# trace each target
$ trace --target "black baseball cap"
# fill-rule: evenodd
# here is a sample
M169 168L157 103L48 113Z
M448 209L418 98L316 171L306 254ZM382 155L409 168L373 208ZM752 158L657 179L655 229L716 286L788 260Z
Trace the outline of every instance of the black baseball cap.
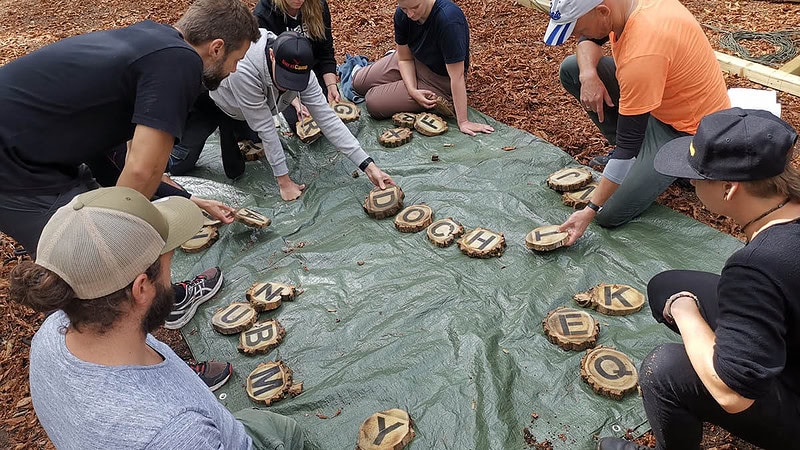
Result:
M315 61L311 44L307 38L294 31L287 31L280 34L272 44L275 60L275 81L281 88L293 91L302 91L306 89L310 78L311 68Z
M789 153L797 138L797 133L789 124L767 111L736 108L731 108L707 115L700 121L696 135L677 138L664 145L658 152L654 161L654 170L665 175L679 178L735 181L752 181L765 179L781 174L784 170Z

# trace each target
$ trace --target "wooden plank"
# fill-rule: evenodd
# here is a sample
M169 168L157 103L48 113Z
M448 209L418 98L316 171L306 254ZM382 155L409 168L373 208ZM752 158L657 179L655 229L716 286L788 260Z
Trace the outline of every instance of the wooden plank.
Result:
M799 55L793 59L785 64L780 68L781 71L796 75L800 75L800 55Z
M744 77L754 82L800 97L800 76L788 73L736 57L718 52L715 52L718 61L723 71L732 74Z

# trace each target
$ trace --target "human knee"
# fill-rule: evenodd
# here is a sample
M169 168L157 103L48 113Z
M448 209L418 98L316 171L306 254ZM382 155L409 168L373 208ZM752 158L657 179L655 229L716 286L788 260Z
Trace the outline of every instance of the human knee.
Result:
M682 380L695 373L694 372L684 346L677 343L668 343L657 346L641 363L639 374L639 384L644 394L657 392L663 395L667 387L677 384L683 384Z
M570 55L562 61L559 71L559 78L563 87L568 90L572 86L577 86L580 84L578 80L579 70L576 55Z
M387 112L384 105L385 103L380 95L375 95L374 89L370 89L365 96L365 101L367 110L371 117L379 120L389 118L393 113L391 112Z
M605 208L595 216L595 222L600 226L606 228L615 228L626 224L632 220L635 216L620 213L620 212Z

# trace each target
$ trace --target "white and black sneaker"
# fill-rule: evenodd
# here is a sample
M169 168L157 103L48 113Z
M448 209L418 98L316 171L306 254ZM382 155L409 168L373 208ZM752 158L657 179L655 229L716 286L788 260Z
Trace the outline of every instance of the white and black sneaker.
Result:
M179 283L176 284L176 290L182 288L184 292L183 298L177 298L172 310L165 323L164 327L168 329L179 329L188 323L192 318L196 312L199 305L209 300L218 292L222 285L223 281L222 271L218 267L213 267L203 272L192 280Z

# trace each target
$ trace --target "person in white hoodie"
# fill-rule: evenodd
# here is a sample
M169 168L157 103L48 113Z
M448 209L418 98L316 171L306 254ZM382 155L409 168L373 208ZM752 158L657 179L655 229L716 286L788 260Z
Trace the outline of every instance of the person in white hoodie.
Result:
M314 58L310 41L299 33L287 31L278 36L264 29L260 29L261 37L248 51L237 67L237 71L229 76L217 89L209 94L220 109L234 119L246 121L249 127L257 133L263 144L267 159L277 180L282 198L287 201L297 199L305 188L304 184L297 184L289 177L285 154L281 145L273 116L287 108L298 97L329 141L363 171L374 185L382 189L394 183L391 177L382 171L362 148L357 140L329 106L316 77L311 75Z

